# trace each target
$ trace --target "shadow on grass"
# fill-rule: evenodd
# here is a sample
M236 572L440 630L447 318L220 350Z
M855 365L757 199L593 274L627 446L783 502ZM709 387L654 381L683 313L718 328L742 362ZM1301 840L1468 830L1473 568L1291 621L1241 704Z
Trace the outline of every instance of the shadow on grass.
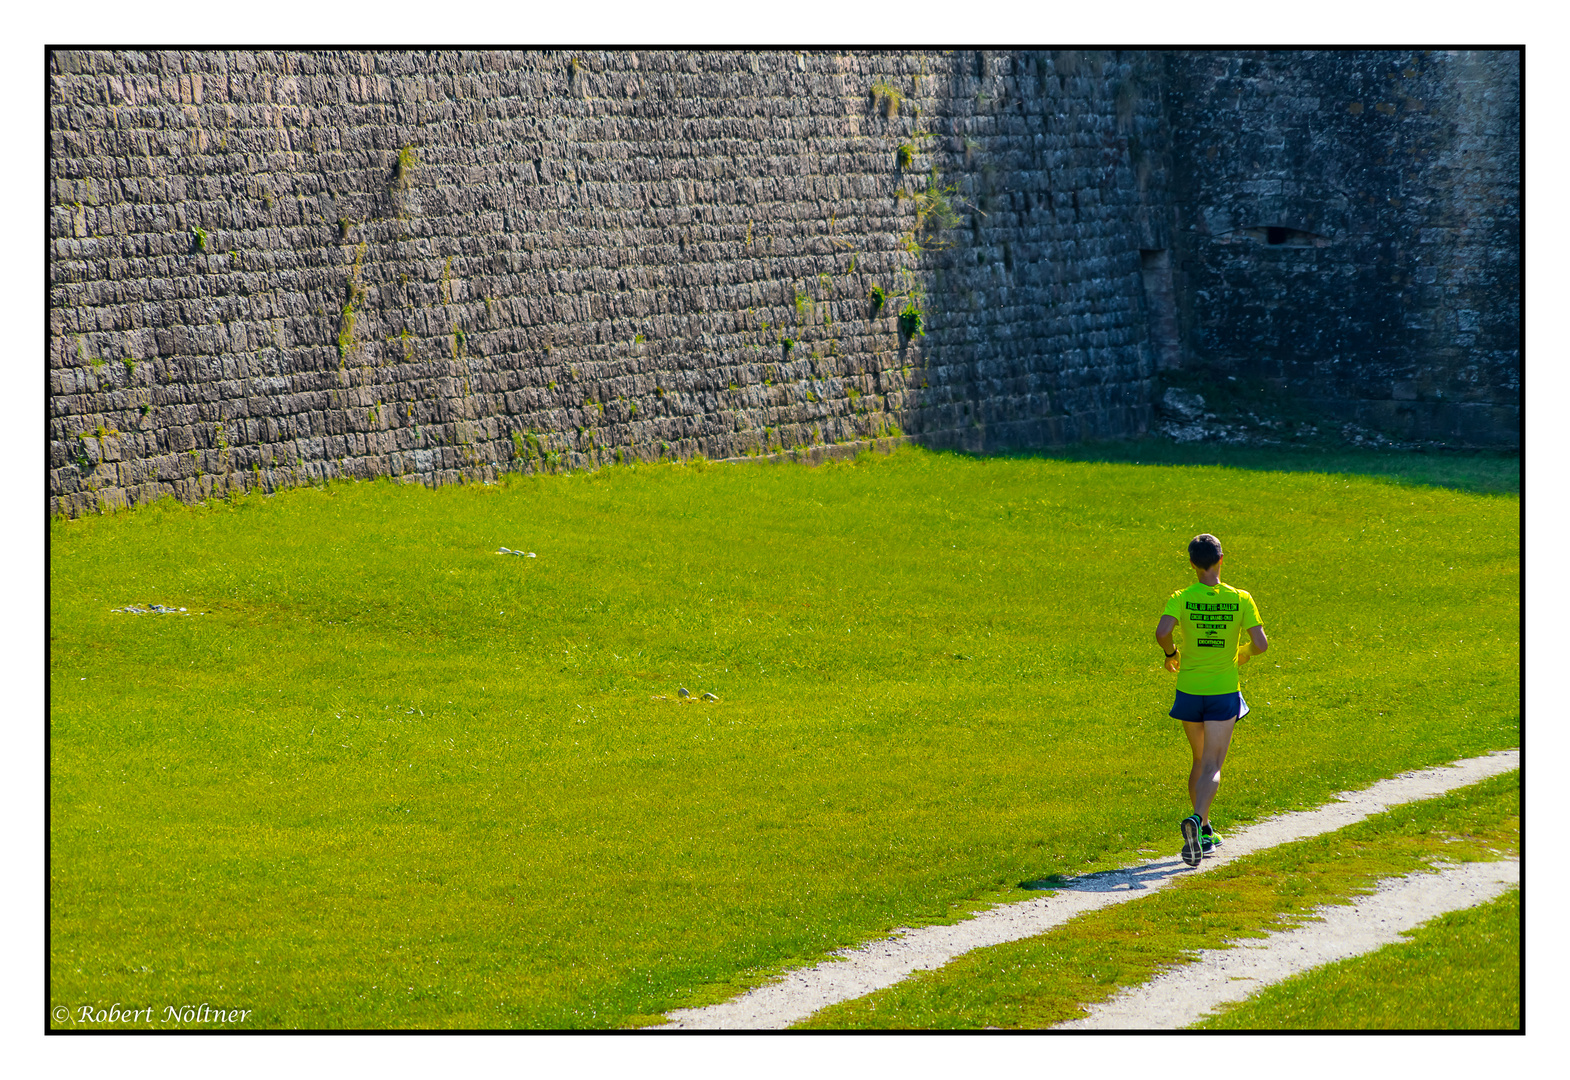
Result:
M1135 891L1149 888L1149 883L1163 881L1196 869L1175 858L1170 860L1148 863L1131 868L1118 869L1071 877L1055 874L1039 879L1020 882L1018 888L1029 891L1073 891L1090 892Z
M1388 480L1395 483L1437 486L1484 494L1520 495L1521 489L1521 455L1515 452L1490 450L1400 451L1356 448L1342 444L1269 447L1233 446L1214 443L1177 443L1157 435L1134 439L1085 443L1039 450L992 453L987 457L1180 466L1216 466L1243 470L1352 474Z

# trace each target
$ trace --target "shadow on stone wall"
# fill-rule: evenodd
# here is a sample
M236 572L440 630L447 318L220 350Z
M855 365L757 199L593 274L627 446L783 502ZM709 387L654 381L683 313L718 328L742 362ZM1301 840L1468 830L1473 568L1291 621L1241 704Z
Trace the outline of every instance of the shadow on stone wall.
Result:
M1152 430L1156 359L1252 366L1337 410L1491 438L1519 405L1518 371L1503 346L1514 316L1468 307L1509 284L1508 214L1497 212L1486 244L1460 219L1430 237L1410 207L1398 221L1421 232L1396 266L1404 292L1377 291L1378 305L1424 303L1455 318L1305 353L1302 318L1336 322L1363 307L1339 294L1337 265L1299 273L1327 221L1264 214L1260 184L1316 161L1296 134L1340 99L1310 102L1306 88L1335 85L1347 63L1310 54L1246 56L1128 52L234 52L54 52L49 55L49 510L64 513L348 477L391 476L433 484L658 458L755 456L900 437L977 452L1133 435ZM1476 78L1436 61L1427 111L1377 144L1389 156L1446 118L1469 200L1508 181L1511 163L1478 164L1509 129L1510 105L1493 94L1478 132L1461 132L1477 96L1509 73L1486 57ZM1378 241L1337 241L1361 282L1387 270ZM1412 252L1453 250L1452 269L1426 282ZM1271 228L1293 228L1311 240L1273 250ZM1222 106L1245 98L1261 107L1234 124ZM1419 361L1418 339L1443 362L1425 369ZM1245 231L1220 232L1218 205ZM1469 378L1473 396L1438 398ZM1255 133L1282 129L1287 151Z

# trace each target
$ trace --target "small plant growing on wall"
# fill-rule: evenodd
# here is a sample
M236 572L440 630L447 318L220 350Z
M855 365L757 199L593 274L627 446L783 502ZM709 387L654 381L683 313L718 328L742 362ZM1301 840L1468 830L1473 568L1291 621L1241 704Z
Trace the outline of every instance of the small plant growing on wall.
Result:
M896 151L896 163L899 169L904 170L909 169L912 163L914 155L914 147L907 143L899 146Z
M877 319L886 303L886 295L881 286L874 284L869 293L869 298L871 309L871 319Z
M944 186L939 183L936 168L929 173L926 189L914 196L916 211L916 231L934 233L956 226L963 219L953 204L957 200L958 186L953 184Z
M916 307L914 299L907 301L898 318L898 326L902 337L907 341L917 336L924 336L923 323L923 316L920 310Z
M207 251L208 235L199 225L191 225L192 245L193 252L201 253Z
M780 342L784 359L788 361L790 354L796 343L794 339L787 337L781 337Z
M395 165L394 178L400 187L406 187L412 181L412 173L418 163L417 156L411 145L404 145L399 151Z
M870 89L874 107L878 111L884 116L891 119L898 116L903 97L900 91L883 79L879 79Z
M344 305L341 310L339 332L337 338L337 350L341 361L345 358L349 349L352 345L355 325L355 314L353 304L349 303Z
M810 297L792 285L794 304L797 314L797 321L799 326L810 314L813 306Z

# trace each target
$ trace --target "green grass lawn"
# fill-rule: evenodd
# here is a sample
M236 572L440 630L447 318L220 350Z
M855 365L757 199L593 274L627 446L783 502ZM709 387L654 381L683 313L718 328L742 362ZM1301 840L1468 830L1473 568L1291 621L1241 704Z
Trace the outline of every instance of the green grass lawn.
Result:
M897 986L822 1010L799 1027L821 1029L923 1029L1044 1028L1085 1015L1085 1006L1106 1001L1120 989L1145 984L1155 973L1188 963L1200 952L1298 925L1314 908L1368 893L1378 881L1428 868L1435 860L1474 861L1518 855L1521 775L1514 771L1438 798L1397 807L1336 832L1256 853L1144 897L1080 916L1045 934L967 953L938 970L917 973ZM1352 967L1327 984L1340 989L1362 984L1356 971L1375 973L1378 985L1363 986L1364 1002L1378 1002L1371 1027L1516 1027L1519 1021L1518 987L1508 988L1502 966L1520 961L1518 937L1492 937L1489 948L1475 954L1464 942L1443 952L1435 942L1417 949L1428 964L1406 970L1389 958L1367 969ZM1244 1008L1213 1025L1237 1028L1301 1028L1360 1026L1330 1021L1357 1015L1358 1008L1328 1004L1323 982L1271 997L1257 1009ZM1476 957L1482 969L1455 984L1472 988L1453 1003L1411 1013L1408 1023L1391 1025L1400 1005L1449 986L1442 978L1469 965ZM1470 1011L1471 1024L1452 1022Z
M1177 444L1155 435L1145 438L1075 444L1051 450L1045 456L1065 461L1213 466L1274 472L1346 473L1378 477L1391 482L1437 486L1475 492L1519 495L1521 484L1521 454L1490 450L1455 451L1385 452L1363 450L1340 443L1322 442L1306 446L1242 447L1200 442Z
M1228 581L1255 593L1273 648L1244 672L1252 713L1240 726L1215 816L1222 829L1397 772L1519 743L1519 498L1347 475L906 452L842 465L640 466L458 489L359 483L50 524L50 1004L207 1001L251 1009L255 1027L607 1027L645 1022L670 1008L716 1001L779 970L899 926L946 919L978 900L1022 897L1018 882L1126 864L1173 846L1189 760L1152 633L1166 595L1191 580L1185 541L1208 530L1226 543ZM127 615L110 609L156 602L191 615Z
M1516 888L1491 903L1447 914L1405 935L1411 940L1288 979L1196 1026L1216 1030L1515 1030L1521 1026L1521 896Z

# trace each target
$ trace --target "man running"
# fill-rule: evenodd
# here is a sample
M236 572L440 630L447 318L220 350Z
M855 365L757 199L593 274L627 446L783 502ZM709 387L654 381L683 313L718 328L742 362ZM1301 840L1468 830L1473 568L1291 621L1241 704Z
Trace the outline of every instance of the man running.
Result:
M1218 580L1224 555L1218 538L1202 533L1189 543L1190 560L1198 581L1170 596L1156 630L1156 639L1166 654L1165 669L1178 674L1175 703L1169 715L1182 721L1193 755L1188 787L1193 813L1179 824L1184 840L1182 858L1192 867L1222 841L1212 830L1209 815L1236 721L1250 711L1240 691L1239 668L1252 657L1266 652L1268 642L1252 595ZM1183 656L1173 642L1173 631L1182 626Z

